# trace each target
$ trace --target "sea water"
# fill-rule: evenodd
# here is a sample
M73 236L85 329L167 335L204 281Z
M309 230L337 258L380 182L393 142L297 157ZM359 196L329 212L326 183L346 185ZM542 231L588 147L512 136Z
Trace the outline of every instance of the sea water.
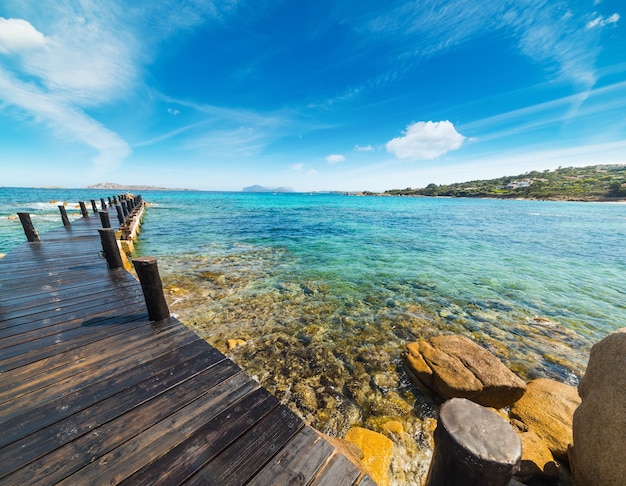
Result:
M179 319L225 353L318 429L341 437L351 425L361 425L384 432L387 423L400 423L392 469L395 483L408 485L422 477L430 448L428 420L436 415L437 398L412 386L404 373L401 356L408 342L441 334L462 333L491 351L523 378L549 377L575 386L585 369L590 346L614 330L626 326L625 276L626 204L507 200L390 197L361 197L337 194L234 193L147 191L141 195L149 203L135 254L157 256L170 308ZM81 216L76 202L114 195L111 191L1 188L0 193L0 254L25 240L16 211L30 212L35 226L41 233L61 223L57 206L64 203L71 218ZM242 340L230 350L227 340Z

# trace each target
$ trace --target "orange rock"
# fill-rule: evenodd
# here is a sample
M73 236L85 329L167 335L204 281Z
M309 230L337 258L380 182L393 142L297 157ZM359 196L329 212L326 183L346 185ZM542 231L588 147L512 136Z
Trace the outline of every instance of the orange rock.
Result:
M380 486L388 486L389 482L389 469L393 448L393 442L382 434L360 427L352 427L345 436L345 440L357 446L363 453L362 463L373 480Z

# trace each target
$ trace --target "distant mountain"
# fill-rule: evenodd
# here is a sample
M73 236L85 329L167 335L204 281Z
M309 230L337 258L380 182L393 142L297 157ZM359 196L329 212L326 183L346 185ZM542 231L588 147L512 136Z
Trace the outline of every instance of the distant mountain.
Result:
M107 182L103 182L93 185L87 186L86 189L104 189L108 190L131 191L148 191L152 190L171 191L191 191L191 189L168 188L164 187L141 185L124 185L115 183Z
M254 185L252 186L244 187L242 191L245 192L254 192L258 193L265 192L278 192L283 193L294 192L293 188L287 187L269 187L258 185Z

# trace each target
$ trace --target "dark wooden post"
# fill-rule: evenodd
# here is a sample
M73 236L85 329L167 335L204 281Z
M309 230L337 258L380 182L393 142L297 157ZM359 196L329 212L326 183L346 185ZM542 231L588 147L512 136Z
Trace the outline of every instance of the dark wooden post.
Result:
M39 235L32 222L29 213L19 212L18 211L18 215L24 230L26 237L29 242L33 242L40 241Z
M86 218L89 217L85 204L83 201L80 201L79 203L82 215L82 216Z
M109 269L123 268L123 263L119 248L116 239L114 230L110 228L98 229L100 236L103 250Z
M122 208L120 204L116 204L115 207L117 212L118 220L119 224L122 225L124 224L124 217Z
M463 398L453 398L444 403L441 407L437 426L434 434L435 446L425 486L508 486L514 473L518 470L521 457L521 441L509 423L501 417L484 407Z
M95 200L91 199L91 202L93 213L98 213L98 209Z
M100 217L103 229L104 228L111 228L110 220L108 211L104 210L99 212Z
M158 272L157 259L153 257L140 257L132 260L135 269L140 281L146 303L149 317L151 321L159 321L168 318L170 315L163 291L162 282Z
M127 203L125 200L122 200L121 203L122 210L125 218L129 215L129 213Z
M62 220L65 227L66 226L70 226L70 222L65 208L63 205L59 205L58 207L60 211Z
M107 208L107 205L104 198L100 198L101 204L101 209L104 210Z
M112 200L110 196L107 196L109 206L113 205L112 204Z

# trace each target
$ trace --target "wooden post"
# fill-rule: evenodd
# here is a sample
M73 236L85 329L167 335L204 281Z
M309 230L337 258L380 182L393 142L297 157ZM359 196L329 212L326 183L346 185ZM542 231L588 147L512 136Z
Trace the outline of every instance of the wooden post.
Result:
M110 220L108 211L104 210L99 212L100 217L103 229L104 228L111 228Z
M463 398L452 398L440 407L439 420L434 434L435 446L425 486L463 486L467 485L508 486L514 473L518 470L521 457L521 441L509 423L501 417L484 407Z
M19 212L18 211L18 215L24 230L26 237L29 242L35 242L40 241L39 235L32 222L29 213Z
M91 202L93 213L98 213L98 209L95 200L91 199Z
M101 204L101 209L104 210L107 208L107 205L104 198L100 198Z
M69 226L71 225L65 208L63 205L59 205L58 207L60 211L62 220L64 225L65 226Z
M98 229L100 236L104 254L107 261L108 267L110 269L123 268L123 263L119 248L116 239L114 230L110 228L106 228L104 229Z
M122 225L124 224L124 217L122 208L120 204L116 204L115 206L117 213L119 224Z
M121 203L122 210L125 218L129 215L129 213L127 203L125 200L122 200Z
M159 321L168 318L170 315L163 291L162 282L158 272L157 259L153 257L140 257L132 260L135 269L140 281L146 303L149 317L151 321Z
M107 196L109 206L113 205L112 204L112 200L110 196Z
M83 201L80 201L79 203L82 215L82 216L86 218L89 217L85 204Z

